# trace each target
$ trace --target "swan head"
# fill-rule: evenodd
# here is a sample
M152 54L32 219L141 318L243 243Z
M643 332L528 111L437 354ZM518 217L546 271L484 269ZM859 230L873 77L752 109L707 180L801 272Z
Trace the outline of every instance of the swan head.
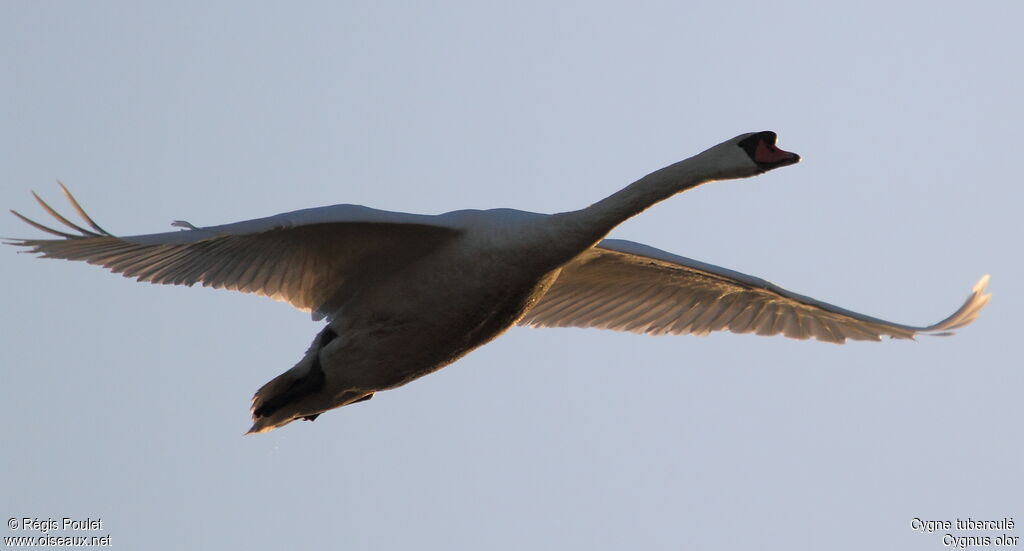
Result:
M700 154L711 166L715 167L716 179L730 179L751 177L773 169L794 164L800 161L800 156L794 153L782 150L776 146L777 134L771 131L763 131L743 134L711 148Z

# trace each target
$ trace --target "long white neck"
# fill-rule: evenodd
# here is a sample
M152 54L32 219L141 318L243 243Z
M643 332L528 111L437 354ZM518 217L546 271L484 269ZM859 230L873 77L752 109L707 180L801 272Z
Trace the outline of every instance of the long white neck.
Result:
M697 155L653 172L608 197L580 210L556 214L552 218L552 222L563 232L563 236L571 236L572 243L563 243L578 252L598 242L616 226L657 203L684 191L721 178L701 156Z

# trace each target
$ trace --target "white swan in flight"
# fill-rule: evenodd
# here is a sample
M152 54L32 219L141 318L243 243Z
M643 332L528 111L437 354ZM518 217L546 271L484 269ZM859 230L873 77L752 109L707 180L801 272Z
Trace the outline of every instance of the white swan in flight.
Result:
M252 399L253 432L266 432L297 419L312 420L327 410L370 399L375 392L395 388L448 365L517 324L535 327L593 327L653 334L702 334L722 330L842 343L847 339L912 338L916 333L942 334L972 322L991 297L984 292L989 276L982 277L964 304L946 320L924 327L902 325L859 314L784 290L767 281L628 241L603 239L615 226L660 201L709 181L746 178L800 161L799 156L776 147L776 134L768 131L740 135L688 159L653 172L620 191L581 210L550 215L506 209L456 211L434 216L388 212L355 205L339 205L309 209L219 226L199 227L176 221L185 230L117 238L96 224L62 185L66 197L90 229L72 223L36 196L45 211L77 234L54 230L11 211L30 225L60 238L8 240L44 257L83 261L151 283L211 286L270 296L328 321L298 364L261 387Z

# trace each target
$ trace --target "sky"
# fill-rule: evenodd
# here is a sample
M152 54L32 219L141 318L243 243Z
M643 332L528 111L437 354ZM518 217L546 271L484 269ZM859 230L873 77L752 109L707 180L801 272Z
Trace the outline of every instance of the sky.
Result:
M977 322L951 337L843 345L729 334L653 337L597 330L516 328L446 369L360 404L266 434L247 436L251 393L297 361L321 327L306 314L264 298L209 289L142 285L85 264L40 259L0 246L0 387L2 512L19 524L2 536L33 536L20 519L101 518L102 530L48 532L56 536L106 535L121 549L242 548L435 549L946 548L943 537L1024 535L1024 529L915 531L915 520L1024 519L1023 371L1014 341L1024 307L1020 167L1024 40L1020 2L795 3L785 2L503 3L258 3L3 2L0 14L0 205L44 220L30 189L67 213L55 180L64 181L99 224L117 235L168 231L173 220L212 225L340 202L429 215L462 208L508 207L547 213L581 208L660 168L746 131L776 130L780 147L801 154L803 162L753 179L711 184L668 200L614 230L616 236L761 277L796 292L876 317L920 326L950 314L986 272L994 298ZM11 216L1 216L0 236L42 236Z

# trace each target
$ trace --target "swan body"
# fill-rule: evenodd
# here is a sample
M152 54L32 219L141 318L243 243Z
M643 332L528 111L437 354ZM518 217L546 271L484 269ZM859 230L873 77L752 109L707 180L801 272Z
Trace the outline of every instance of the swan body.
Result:
M659 201L706 182L747 177L800 161L798 156L777 148L774 132L746 133L646 176L612 196L577 211L548 215L509 209L462 210L434 216L388 212L355 205L320 207L209 228L176 221L181 231L115 238L96 224L62 185L69 202L90 228L72 223L36 196L45 211L77 233L54 230L12 211L20 219L59 238L9 240L45 257L87 261L139 280L164 284L203 285L264 295L290 304L328 322L296 365L263 386L253 397L251 432L267 432L297 419L312 420L326 410L370 399L375 392L394 388L446 366L517 324L536 327L595 327L654 334L701 334L723 330L843 343L847 339L911 338L917 334L945 334L972 321L991 296L984 293L987 277L982 278L961 308L940 323L923 327L897 324L859 314L784 290L764 280L627 241L603 239L616 225Z

